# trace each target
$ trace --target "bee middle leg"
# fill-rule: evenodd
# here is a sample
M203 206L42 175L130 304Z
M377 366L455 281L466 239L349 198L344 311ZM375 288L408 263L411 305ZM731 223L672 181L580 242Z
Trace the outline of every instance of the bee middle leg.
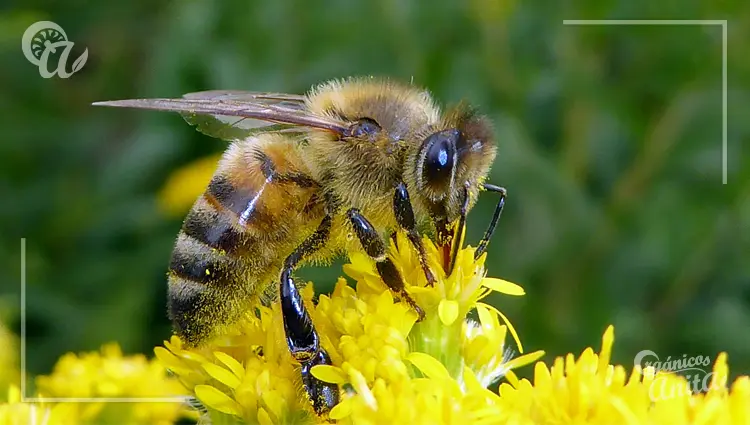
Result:
M425 249L417 229L416 222L412 206L406 186L402 181L397 186L394 195L393 202L393 206L396 219L398 225L407 232L407 237L417 251L419 260L427 281L428 285L433 286L436 280L427 263Z
M425 313L416 303L406 291L403 280L395 265L390 258L387 257L385 243L382 238L371 223L363 216L359 210L352 208L347 211L347 215L362 246L367 255L376 262L376 268L380 276L389 289L396 293L405 301L417 312L420 321L424 319Z
M337 385L324 382L314 377L311 372L312 367L318 365L331 365L329 354L320 346L320 339L292 276L293 271L304 257L314 252L323 246L329 238L332 222L332 217L327 215L314 233L302 242L285 260L280 279L280 294L281 308L287 345L292 355L301 365L301 374L303 385L317 414L323 415L330 411L339 401L339 391Z

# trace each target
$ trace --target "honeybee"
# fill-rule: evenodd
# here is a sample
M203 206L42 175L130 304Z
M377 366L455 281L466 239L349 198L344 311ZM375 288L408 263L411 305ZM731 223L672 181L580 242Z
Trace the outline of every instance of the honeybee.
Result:
M188 94L180 99L141 99L98 102L93 105L176 111L207 135L231 141L203 195L198 198L185 219L175 244L168 271L168 313L178 335L190 345L198 345L217 335L255 303L279 298L288 348L301 367L302 382L316 413L323 415L338 403L339 388L315 379L309 369L318 364L331 364L308 314L291 273L305 262L324 262L349 251L362 250L373 259L384 283L422 317L424 313L407 293L402 278L386 252L386 237L398 228L404 230L417 252L428 284L435 281L434 271L428 267L420 232L434 232L444 254L445 272L451 273L458 245L449 243L463 228L466 215L483 189L500 194L493 218L475 254L484 252L505 203L506 189L484 183L497 152L489 120L463 103L443 113L427 91L414 86L372 77L330 81L315 87L305 95L231 91L211 91Z

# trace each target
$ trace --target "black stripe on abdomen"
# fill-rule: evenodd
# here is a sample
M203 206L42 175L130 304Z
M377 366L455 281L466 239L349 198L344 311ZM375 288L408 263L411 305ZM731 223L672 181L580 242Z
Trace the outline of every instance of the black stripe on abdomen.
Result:
M243 239L243 235L234 228L228 217L213 209L210 205L200 208L196 206L188 213L181 230L188 236L195 239L208 246L231 254L237 251L242 243Z
M205 195L211 202L215 202L223 208L234 213L238 217L240 225L247 225L252 222L256 221L267 222L271 221L269 216L262 204L262 198L263 192L266 188L266 185L271 184L271 177L267 178L265 182L261 182L259 187L255 190L245 187L238 187L234 185L224 176L217 174L212 179L209 184Z
M236 264L231 258L221 254L191 238L183 233L181 233L174 248L169 267L170 272L181 278L195 282L207 284L214 283L231 283L232 279L237 275Z

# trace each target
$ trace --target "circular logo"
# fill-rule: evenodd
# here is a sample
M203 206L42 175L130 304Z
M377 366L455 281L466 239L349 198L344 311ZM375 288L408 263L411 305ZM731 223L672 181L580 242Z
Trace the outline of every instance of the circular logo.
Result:
M60 26L53 22L49 21L39 21L28 27L24 33L22 39L22 50L27 60L39 68L40 74L43 78L48 78L57 75L63 78L67 78L82 68L86 61L88 52L87 49L73 62L71 73L66 71L66 66L69 54L74 44L73 42L68 41L66 33ZM62 51L58 61L57 68L49 72L48 63L51 54L57 53L57 49L61 49Z

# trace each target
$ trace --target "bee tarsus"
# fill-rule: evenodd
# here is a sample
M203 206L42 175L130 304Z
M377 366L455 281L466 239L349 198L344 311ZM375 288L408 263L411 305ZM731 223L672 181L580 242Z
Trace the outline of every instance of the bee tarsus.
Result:
M339 403L339 389L337 385L321 381L313 376L311 370L314 365L332 365L329 354L320 345L320 338L305 307L301 296L294 281L289 274L287 268L282 275L281 288L281 302L286 340L290 353L301 364L300 374L303 386L317 415L325 415Z
M319 365L332 365L330 357L324 349L320 348L314 356L309 361L302 363L301 374L302 382L315 411L318 415L323 416L339 403L340 396L339 389L337 385L321 381L314 377L311 372L312 367Z

